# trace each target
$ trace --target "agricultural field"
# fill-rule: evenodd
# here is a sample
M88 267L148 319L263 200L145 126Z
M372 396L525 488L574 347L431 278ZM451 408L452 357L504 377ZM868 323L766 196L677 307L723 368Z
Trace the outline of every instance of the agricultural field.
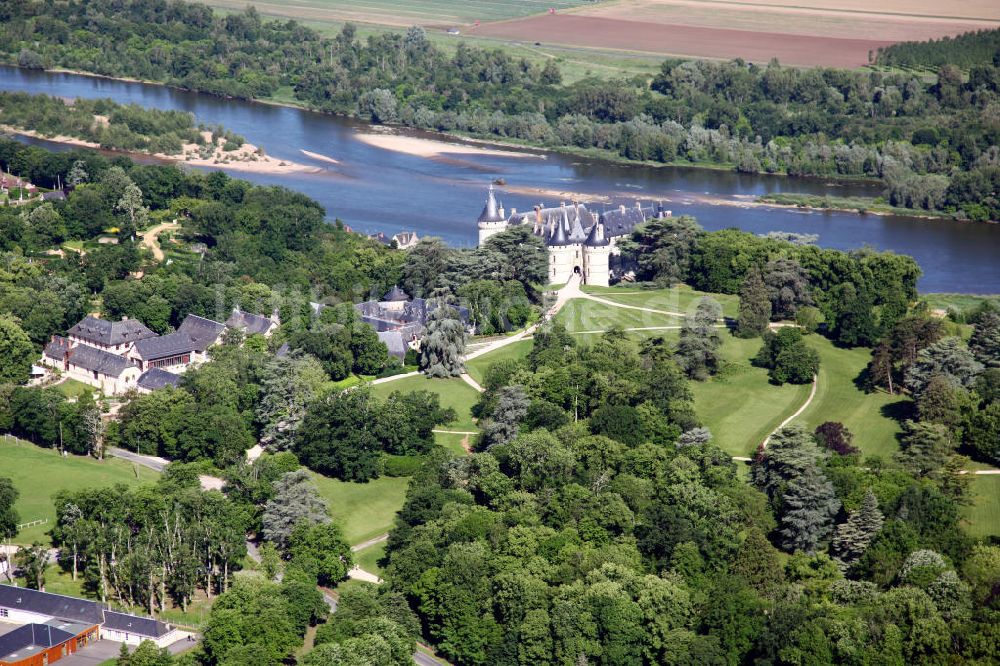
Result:
M74 456L63 457L53 450L40 448L30 443L6 436L0 439L0 475L10 477L20 494L16 507L22 523L46 519L50 522L23 529L14 540L15 544L29 544L35 541L48 542L47 533L55 519L54 496L61 491L79 491L87 488L111 486L120 483L132 485L155 481L158 474L151 470L112 457L100 462L90 457Z
M347 541L352 545L387 532L391 529L396 514L403 505L410 478L402 477L383 477L364 483L345 482L313 473L313 478L321 495L327 502L329 511L335 523L341 528Z
M305 21L350 21L395 26L426 25L463 27L477 22L500 21L544 13L553 8L559 11L586 4L585 0L519 0L515 1L493 0L300 0L292 4L265 0L252 3L261 14ZM233 10L242 10L249 4L243 0L209 0L209 6Z
M776 57L785 64L854 67L869 64L869 52L898 41L928 39L996 26L1000 20L998 5L987 0L970 1L960 12L951 6L924 0L915 4L892 0L875 8L859 0L831 0L827 2L752 0L745 2L722 2L714 0L625 0L587 5L570 11L480 26L474 34L513 39L674 56L728 59L738 57L762 63Z

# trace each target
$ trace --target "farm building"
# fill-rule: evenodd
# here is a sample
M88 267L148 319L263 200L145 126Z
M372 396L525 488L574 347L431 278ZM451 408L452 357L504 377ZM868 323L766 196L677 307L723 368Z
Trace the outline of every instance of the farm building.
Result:
M140 369L163 368L173 368L182 370L193 364L197 364L207 360L206 352L209 347L219 343L226 326L221 323L205 318L189 314L175 332L160 336L137 341L128 357L136 362Z
M54 335L44 349L41 361L44 365L58 369L70 377L99 389L107 394L114 395L123 393L135 386L141 372L138 365L126 357L85 344L81 344L72 339Z
M188 635L170 625L151 618L114 611L99 602L7 585L0 585L0 622L25 625L0 636L0 665L41 666L98 640L103 639L137 645L144 640L150 640L160 647L164 647L184 638Z
M147 328L143 323L133 319L124 318L119 321L111 321L102 319L89 315L69 329L67 336L71 341L125 356L131 350L136 341L156 337L156 333Z
M99 639L99 626L86 622L76 622L55 619L42 623L26 624L0 636L0 666L45 666L71 654Z
M281 323L276 310L270 317L262 315L244 312L237 308L234 308L232 313L225 323L226 327L236 330L241 330L246 336L258 334L268 338Z

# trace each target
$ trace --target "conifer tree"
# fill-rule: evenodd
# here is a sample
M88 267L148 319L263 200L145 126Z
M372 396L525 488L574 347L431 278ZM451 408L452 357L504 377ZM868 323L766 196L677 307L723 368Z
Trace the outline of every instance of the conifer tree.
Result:
M722 310L718 302L709 297L704 297L698 301L696 313L686 319L681 331L677 352L678 364L685 370L689 377L700 380L706 379L717 371L719 363L718 352L722 342L715 324L722 317Z
M985 366L993 368L1000 368L1000 312L992 311L986 311L980 315L974 326L973 332L969 342L969 348L977 360Z
M427 316L427 329L421 344L420 369L429 376L441 378L459 376L464 370L463 357L465 349L466 335L464 327L456 310L442 302Z
M754 265L750 269L740 290L740 296L739 313L736 332L739 337L750 338L762 335L768 328L772 307L768 291L758 266Z
M847 281L836 290L835 299L837 313L835 319L834 332L836 340L842 344L852 347L871 344L876 338L877 329L874 317L872 299L867 289L863 287L859 288Z
M871 542L881 529L884 521L884 517L878 506L878 501L870 487L866 493L858 510L850 513L848 520L838 526L836 535L833 542L834 552L841 561L849 564L859 559Z
M490 417L483 425L483 430L480 440L479 448L483 450L498 444L505 444L515 439L519 431L519 425L527 414L530 401L522 385L507 386L500 390L495 407Z
M790 552L801 551L811 555L816 553L820 545L829 535L833 526L833 520L840 508L840 503L837 498L832 484L820 470L814 466L807 469L801 474L790 481L783 497L783 513L781 520L782 545Z

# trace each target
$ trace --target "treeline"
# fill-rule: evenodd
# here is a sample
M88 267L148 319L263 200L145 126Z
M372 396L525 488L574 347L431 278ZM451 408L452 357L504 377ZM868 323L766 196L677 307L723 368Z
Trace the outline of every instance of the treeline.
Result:
M99 144L101 148L154 153L180 154L185 143L204 145L206 141L190 113L143 108L137 105L123 105L110 100L95 100L77 99L69 101L47 95L0 91L0 123L18 129L38 132L43 137L66 136Z
M632 160L721 164L746 172L879 178L885 181L893 205L942 210L973 219L997 219L1000 211L990 188L996 186L1000 127L988 110L1000 91L996 64L981 63L966 82L958 68L943 66L934 84L911 74L759 66L738 61L728 63L667 61L650 85L644 80L601 81L592 78L564 86L557 64L539 66L498 49L486 50L460 44L452 56L433 46L420 28L358 40L351 24L331 39L293 22L264 21L253 9L216 18L206 6L175 3L165 7L151 0L103 1L82 6L26 2L7 8L0 32L8 61L30 67L61 66L115 76L139 76L198 91L248 98L267 97L280 86L292 86L296 98L311 108L388 123L522 141L536 145L598 151Z
M1000 656L994 640L998 548L973 542L961 529L955 473L928 478L878 458L863 459L851 445L852 434L840 424L826 423L813 434L795 426L780 431L753 462L751 484L741 481L730 455L715 446L690 409L690 390L672 346L657 339L637 343L611 331L589 346L579 345L557 325L539 329L527 360L501 360L489 369L479 410L484 432L472 457L428 465L412 485L389 542L386 579L420 617L424 635L447 660L457 664L635 663L655 664L936 662L951 659L988 662Z
M922 42L914 41L902 42L879 48L876 58L877 65L908 68L935 68L950 64L969 70L980 65L1000 66L1000 29L967 32L953 37L947 36Z
M705 233L693 218L686 216L649 221L639 226L621 247L636 269L637 279L669 285L682 281L702 291L741 295L742 332L761 336L769 321L795 320L807 330L816 330L822 322L824 332L837 342L850 346L870 346L904 316L917 297L916 283L922 271L911 257L866 249L848 252L730 229Z

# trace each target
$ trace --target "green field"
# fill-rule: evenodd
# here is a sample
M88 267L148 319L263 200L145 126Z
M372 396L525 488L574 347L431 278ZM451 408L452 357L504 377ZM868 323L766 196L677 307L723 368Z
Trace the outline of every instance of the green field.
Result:
M843 423L854 435L854 444L866 455L878 455L888 459L899 450L897 435L901 430L899 421L892 417L909 409L910 399L882 392L866 393L855 385L855 380L864 369L871 358L871 352L868 348L845 349L836 347L827 339L813 334L806 338L810 345L820 353L821 361L816 394L812 403L795 422L803 424L811 430L825 421L837 421Z
M471 445L475 440L475 435L469 435L450 433L444 433L439 432L435 433L435 443L455 456L464 456L468 453L462 445L463 440L468 436Z
M807 385L792 385L774 386L769 383L766 369L751 367L750 361L762 344L760 339L744 340L723 332L723 345L720 352L727 366L719 375L705 382L691 382L697 415L714 436L714 442L724 450L735 456L752 456L757 447L776 427L805 401L811 388Z
M584 299L573 299L568 302L556 316L556 320L564 325L568 331L574 333L604 331L614 326L619 326L626 329L666 326L678 326L682 323L681 318L668 315L618 307Z
M396 514L403 504L409 482L409 478L391 477L382 477L366 483L358 483L346 482L322 476L314 473L313 477L322 496L327 501L329 510L334 522L342 529L345 537L349 543L355 544L387 532L391 528Z
M669 289L643 290L634 285L603 287L585 286L581 288L586 292L621 304L675 312L693 313L699 299L704 296L709 296L719 302L723 309L724 316L735 318L738 313L739 299L737 295L721 294L709 294L697 291L685 285L678 285Z
M565 9L585 4L579 0L517 0L513 2L494 0L299 0L293 4L265 1L252 3L262 14L300 19L327 20L351 20L369 23L392 25L425 24L430 25L453 24L473 24L477 19L484 22L516 18L545 13L550 8ZM209 0L208 5L228 9L242 9L247 3L236 0Z
M963 315L968 314L984 302L989 301L1000 307L1000 295L984 296L969 294L931 293L921 295L920 300L926 302L930 308L956 312Z
M456 413L456 419L449 423L438 426L442 429L471 431L476 429L471 412L472 407L479 399L479 393L460 378L442 379L433 379L422 375L418 375L372 386L375 395L381 399L385 399L394 391L405 393L420 390L426 390L439 394L442 407L452 407Z
M88 393L92 394L98 392L95 388L74 379L69 378L52 387L52 390L56 391L68 398L78 398Z
M156 480L158 474L152 470L110 457L102 462L89 457L73 456L63 457L53 450L40 448L31 444L4 436L0 441L0 474L11 478L20 494L16 507L22 523L48 518L49 523L25 528L15 539L16 543L29 544L36 540L48 543L46 534L55 518L54 496L61 491L76 491L88 488L109 486L118 483L133 485Z
M378 563L385 555L387 542L383 541L358 552L354 553L354 560L356 564L366 571L377 575L381 577L382 573L382 569Z
M972 484L974 504L964 510L965 517L969 522L967 528L968 532L974 536L983 537L991 536L1000 537L1000 475L979 475L974 477Z
M522 359L527 357L533 345L533 341L529 339L515 342L467 362L466 366L468 374L481 384L484 380L485 373L492 364L504 359Z

